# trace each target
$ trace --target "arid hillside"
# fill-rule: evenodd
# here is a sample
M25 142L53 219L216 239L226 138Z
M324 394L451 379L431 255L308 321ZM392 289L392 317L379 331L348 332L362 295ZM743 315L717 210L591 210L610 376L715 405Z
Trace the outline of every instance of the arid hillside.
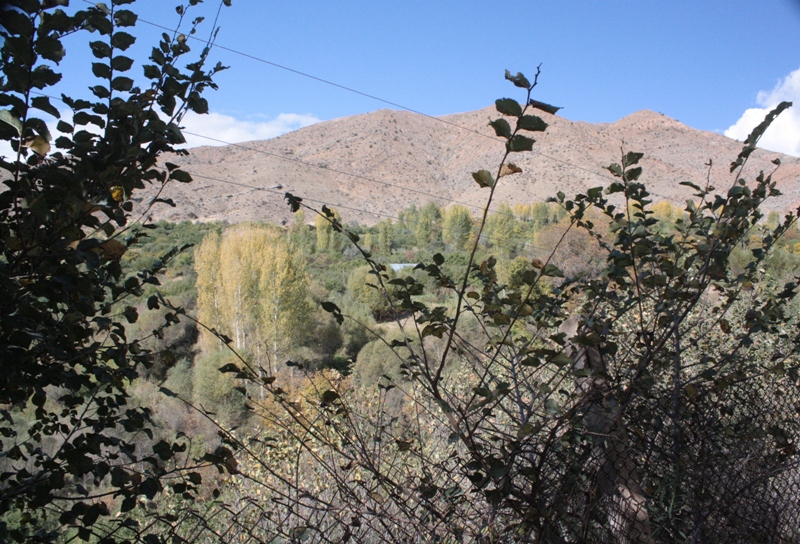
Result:
M344 220L371 224L392 216L413 202L418 205L434 201L444 206L456 201L474 207L476 213L486 194L469 175L478 169L496 170L504 146L487 123L500 115L492 107L435 119L403 111L385 110L324 122L272 139L222 147L194 147L188 157L170 158L193 174L195 183L170 185L162 196L174 199L175 208L159 204L153 211L154 219L242 222L257 220L280 222L291 218L283 197L287 190L316 206L326 204L340 209ZM654 198L682 202L692 192L678 183L688 180L703 186L707 178L722 191L733 182L728 166L742 148L740 143L715 133L696 130L664 115L644 110L610 124L590 124L541 113L550 126L546 132L539 134L533 153L516 154L512 159L524 172L501 179L496 202L525 203L541 201L561 190L569 196L610 182L611 176L603 167L618 161L622 150L644 152L642 179L655 194ZM759 149L749 160L744 176L751 179L761 170L772 172L774 158L783 162L774 177L785 196L767 203L766 209L782 211L800 205L800 159Z

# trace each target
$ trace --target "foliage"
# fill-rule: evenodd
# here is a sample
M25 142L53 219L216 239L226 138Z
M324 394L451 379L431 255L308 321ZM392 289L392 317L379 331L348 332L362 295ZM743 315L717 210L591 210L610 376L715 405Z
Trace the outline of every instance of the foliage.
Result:
M179 126L185 112L207 113L203 91L215 87L212 78L223 66L206 67L210 44L185 68L181 66L190 50L184 34L164 34L138 84L132 76L133 60L124 53L136 40L129 32L138 16L123 6L131 0L118 0L66 13L67 1L10 0L3 6L0 94L0 138L9 142L16 156L0 160L5 191L0 196L0 299L0 389L2 452L0 486L0 539L7 541L46 541L58 538L107 537L107 541L145 538L146 530L131 517L141 495L151 499L166 488L190 497L200 480L191 463L176 465L171 462L185 447L185 440L153 442L151 409L128 404L130 383L138 377L137 369L153 364L146 348L126 336L126 325L139 319L132 301L149 285L159 285L157 274L178 252L177 247L137 274L124 274L119 258L142 236L132 219L132 194L148 185L192 181L188 173L167 162L164 169L156 167L159 157L184 143ZM45 93L62 79L56 68L66 53L62 41L70 34L93 35L89 46L96 60L91 67L96 80L88 100L60 96L70 112L63 114ZM42 115L58 118L54 140ZM178 318L172 314L156 328L155 335ZM195 33L199 19L186 32Z
M276 361L284 359L292 346L299 342L304 334L308 311L308 282L302 253L294 250L283 233L273 228L249 224L244 224L227 230L221 236L213 233L205 238L197 250L196 261L199 320L219 333L228 336L238 351L249 355L257 366L264 368L268 375L275 376ZM218 349L222 346L215 335L206 333L204 344L208 349Z
M443 240L453 248L460 249L464 248L472 229L472 218L470 212L466 207L459 205L453 205L446 210L444 215L442 236Z
M234 371L270 390L270 404L249 396L257 412L269 414L276 446L286 452L280 466L261 464L251 485L237 484L236 498L255 492L275 505L247 518L261 539L379 542L417 541L476 542L687 542L794 541L800 513L796 507L799 426L790 408L800 402L797 321L790 309L798 288L794 280L776 286L762 268L785 234L796 228L795 212L759 232L762 202L779 194L770 174L760 173L749 186L739 175L767 123L758 127L731 168L734 184L724 193L690 184L696 195L681 212L668 217L663 206L654 211L647 188L639 182L641 154L630 152L608 168L617 181L570 198L560 193L554 200L564 213L553 252L531 262L513 261L504 272L493 257L477 260L497 184L520 169L507 161L513 154L533 149L532 132L543 132L548 124L532 110L553 113L558 109L530 98L538 79L506 73L508 80L528 93L523 105L508 97L495 102L503 117L489 122L507 150L495 174L481 170L472 175L488 196L461 275L450 275L446 256L437 253L418 266L449 299L445 304L426 298L426 285L412 275L390 278L386 266L360 250L395 318L391 328L364 348L355 369L363 391L358 397L340 381L307 373L308 388L299 396L262 379L241 359ZM591 270L566 271L553 264L558 250L574 232L605 257ZM736 272L729 266L732 253L745 244L752 258ZM359 238L323 209L321 217L358 246ZM336 303L327 300L322 308L341 324L348 317ZM402 215L405 229L421 212L411 208ZM286 195L293 210L306 206L298 196ZM260 456L246 449L243 458L256 463ZM782 103L767 119L789 106Z
M387 295L384 291L372 270L369 266L362 266L352 271L348 280L348 292L358 301L367 306L374 316L379 319L387 314L391 307ZM395 278L395 274L390 267L384 273L390 279Z

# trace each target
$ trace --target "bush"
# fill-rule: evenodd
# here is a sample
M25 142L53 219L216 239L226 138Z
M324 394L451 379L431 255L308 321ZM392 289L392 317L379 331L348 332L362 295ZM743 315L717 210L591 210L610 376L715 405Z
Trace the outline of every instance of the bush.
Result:
M147 185L191 181L189 174L171 164L156 167L163 153L176 152L184 140L178 127L185 112L207 113L204 91L215 86L212 78L223 66L207 69L208 47L185 70L179 66L191 51L182 34L164 34L138 84L130 77L133 60L123 54L136 40L129 32L138 19L123 0L66 13L63 1L10 0L2 5L0 103L0 138L10 143L15 156L0 161L6 191L0 195L0 299L0 392L3 478L0 484L0 541L40 541L150 539L144 532L123 530L137 525L132 517L142 494L151 500L165 488L191 496L198 484L193 463L169 464L185 447L185 442L153 441L152 408L128 403L140 367L152 366L151 353L126 333L126 325L138 321L135 300L148 285L156 285L165 264L180 251L177 247L136 274L123 272L120 259L142 234L129 224L134 204L132 196ZM95 79L89 100L61 96L70 113L64 116L46 94L63 77L56 70L65 53L62 38L73 34L90 38ZM54 140L42 115L60 118ZM157 334L180 318L174 315L157 329ZM160 306L156 296L147 305Z

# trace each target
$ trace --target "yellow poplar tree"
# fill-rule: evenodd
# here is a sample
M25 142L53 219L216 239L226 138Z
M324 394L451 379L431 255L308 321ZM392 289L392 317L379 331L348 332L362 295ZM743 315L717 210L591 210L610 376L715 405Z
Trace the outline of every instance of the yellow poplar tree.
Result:
M196 284L197 296L197 316L199 321L209 327L219 330L222 323L220 319L219 275L220 261L219 255L220 247L220 235L216 232L211 232L205 236L202 242L195 251L195 267L197 274ZM206 351L211 351L220 347L218 338L202 330L200 337L201 350Z
M341 250L342 244L341 239L334 230L326 218L319 214L315 219L315 224L317 240L316 249L317 252L336 252ZM333 210L335 219L339 220L340 216L337 210Z
M466 207L459 205L453 205L445 211L443 223L443 241L458 249L464 249L467 241L469 239L472 227L472 215Z
M308 290L308 278L305 268L305 261L301 252L295 250L280 233L272 231L268 233L268 241L260 258L259 309L259 338L270 350L269 356L270 372L274 374L276 366L306 332L309 315Z
M285 234L275 229L260 225L242 224L227 230L222 236L212 235L206 237L196 252L198 300L198 319L231 338L233 347L273 373L277 363L302 336L309 310L307 297L308 283L303 254L290 244ZM206 350L219 347L206 340L202 343Z

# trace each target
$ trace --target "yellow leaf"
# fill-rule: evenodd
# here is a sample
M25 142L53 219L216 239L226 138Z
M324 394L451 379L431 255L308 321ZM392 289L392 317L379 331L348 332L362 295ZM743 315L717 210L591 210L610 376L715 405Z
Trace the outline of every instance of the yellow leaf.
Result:
M35 137L24 144L40 156L45 156L50 152L51 146L44 137L40 136Z
M370 493L370 497L374 500L379 503L384 503L386 499L379 493L379 492L375 491Z
M509 163L502 165L500 172L500 177L514 174L522 172L522 169L513 163Z
M110 188L110 192L113 199L118 202L122 201L124 198L124 191L122 187L120 186L115 186Z

